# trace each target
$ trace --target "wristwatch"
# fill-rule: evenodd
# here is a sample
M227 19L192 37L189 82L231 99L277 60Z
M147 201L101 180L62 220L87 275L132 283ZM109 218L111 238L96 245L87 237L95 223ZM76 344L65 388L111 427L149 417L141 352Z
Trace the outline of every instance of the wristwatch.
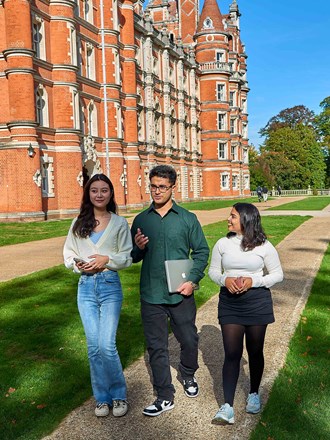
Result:
M199 288L198 284L195 283L191 281L188 281L191 285L193 289L193 290L197 290Z

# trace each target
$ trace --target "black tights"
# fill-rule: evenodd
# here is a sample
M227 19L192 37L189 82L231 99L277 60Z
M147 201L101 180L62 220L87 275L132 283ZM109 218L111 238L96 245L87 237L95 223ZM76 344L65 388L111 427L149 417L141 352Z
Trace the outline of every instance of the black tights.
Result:
M233 406L234 397L240 369L240 362L243 351L243 341L245 333L246 347L248 353L250 377L250 393L258 392L264 368L264 362L263 349L265 336L267 325L255 325L247 326L235 324L225 324L221 326L225 355L225 359L223 367L223 386L225 402Z

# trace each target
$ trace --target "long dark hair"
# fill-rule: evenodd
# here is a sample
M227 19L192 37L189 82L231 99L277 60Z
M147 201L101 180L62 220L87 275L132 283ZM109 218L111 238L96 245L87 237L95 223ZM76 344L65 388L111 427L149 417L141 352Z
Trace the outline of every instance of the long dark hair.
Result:
M233 208L239 213L240 217L240 224L243 237L241 246L245 250L251 250L258 246L262 244L266 241L267 237L262 227L260 214L257 208L253 204L240 202L233 205ZM230 232L227 234L227 238L235 234L234 233Z
M92 184L96 181L101 181L105 182L109 186L111 194L110 200L106 207L107 211L110 212L117 213L117 205L115 201L115 197L113 184L107 176L103 174L94 174L87 182L84 188L82 200L79 214L75 223L73 227L73 233L77 236L83 238L89 237L94 228L98 225L94 215L94 208L92 203L90 199L90 188Z

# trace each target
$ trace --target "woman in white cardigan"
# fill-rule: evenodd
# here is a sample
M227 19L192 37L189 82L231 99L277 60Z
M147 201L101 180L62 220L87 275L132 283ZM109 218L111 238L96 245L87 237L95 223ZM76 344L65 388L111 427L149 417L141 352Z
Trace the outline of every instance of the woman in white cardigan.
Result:
M92 387L96 402L95 415L99 417L107 416L111 405L114 416L119 417L125 415L128 409L126 390L126 383L116 345L116 335L122 303L123 295L118 270L128 267L133 263L131 257L132 243L130 230L126 219L116 214L117 208L115 201L114 190L112 183L105 174L96 174L86 183L79 215L73 220L63 250L65 266L81 274L78 285L78 308L86 335Z
M262 227L259 211L254 205L247 203L236 203L231 210L228 220L228 235L220 239L214 246L209 271L209 276L215 283L221 286L219 298L218 316L223 338L225 357L222 374L225 404L221 406L214 418L212 423L225 424L234 424L233 402L240 369L240 362L243 351L243 344L244 336L248 353L250 376L250 389L247 400L246 411L253 414L259 413L261 407L259 391L264 365L263 348L267 325L274 322L273 305L269 288L283 279L283 273L277 251L267 239Z

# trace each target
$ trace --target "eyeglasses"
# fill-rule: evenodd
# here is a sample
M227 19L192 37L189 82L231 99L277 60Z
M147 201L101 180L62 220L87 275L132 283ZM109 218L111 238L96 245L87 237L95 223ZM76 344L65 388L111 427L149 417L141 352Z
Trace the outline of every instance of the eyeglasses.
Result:
M152 184L150 184L149 187L151 192L157 192L158 189L160 193L166 193L172 186L159 185L159 186Z

